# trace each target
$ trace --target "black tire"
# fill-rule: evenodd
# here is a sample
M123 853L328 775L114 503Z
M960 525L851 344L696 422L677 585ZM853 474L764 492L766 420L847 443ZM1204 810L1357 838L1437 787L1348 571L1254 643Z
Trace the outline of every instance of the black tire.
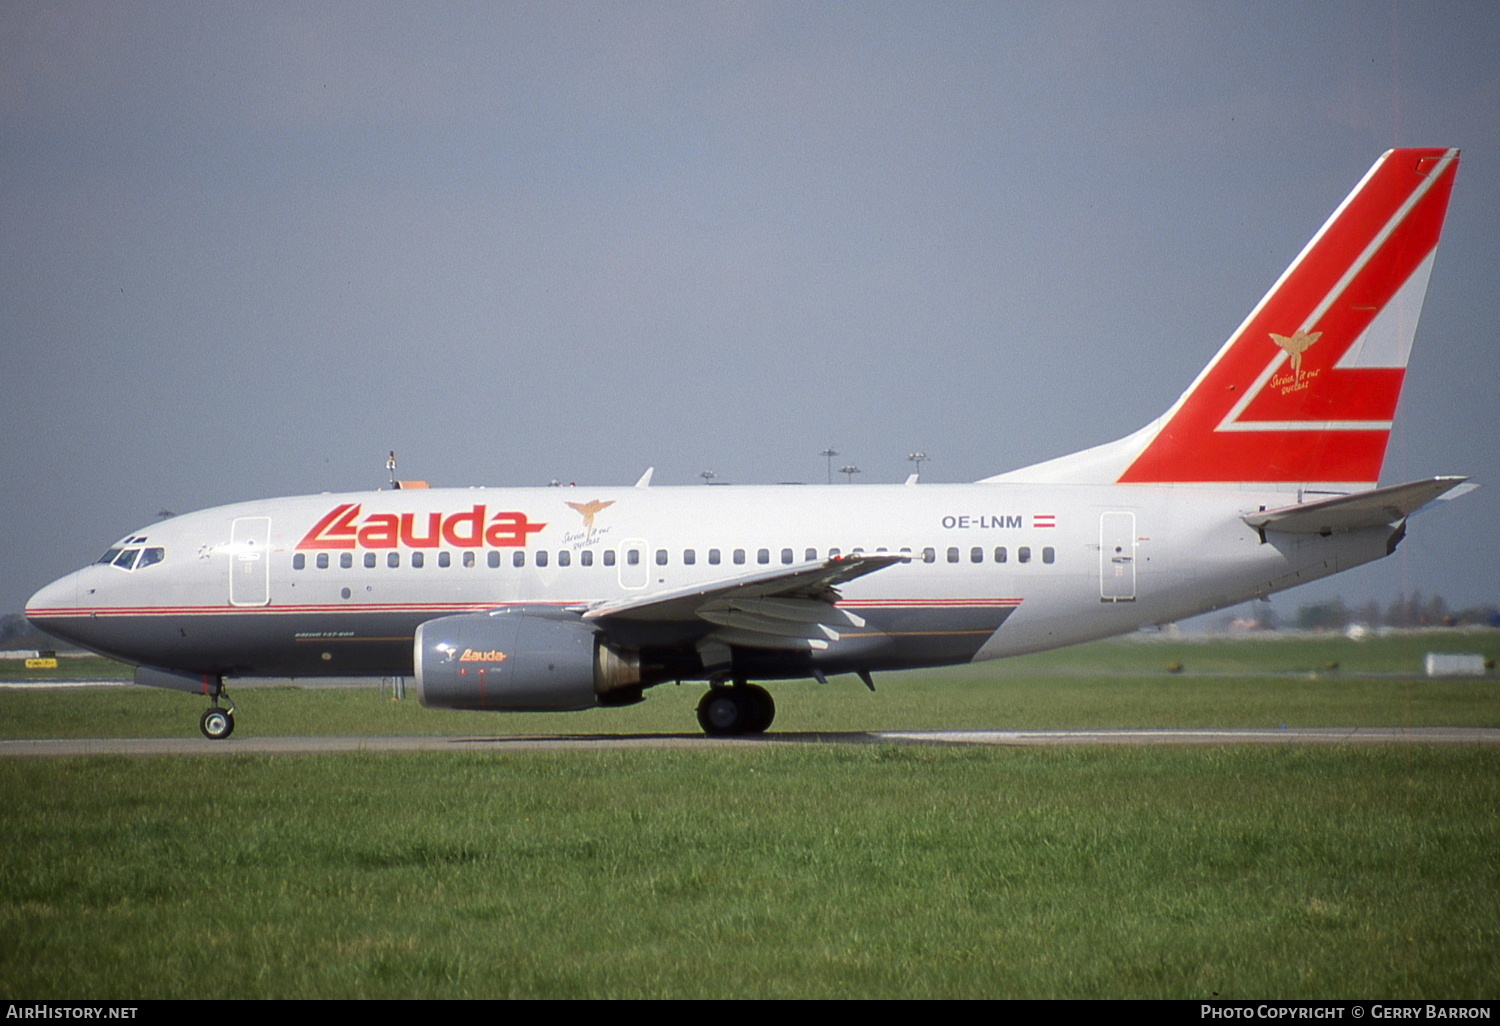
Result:
M747 728L746 733L764 733L771 725L775 716L775 704L771 693L764 688L756 685L745 685L735 690L740 690L751 701L755 711L751 723Z
M712 688L703 696L697 708L697 717L703 731L710 736L719 737L737 736L748 732L756 720L757 703L743 694L743 688Z
M206 738L213 740L222 740L228 738L234 730L234 717L232 711L216 707L212 707L205 711L200 721L200 729Z

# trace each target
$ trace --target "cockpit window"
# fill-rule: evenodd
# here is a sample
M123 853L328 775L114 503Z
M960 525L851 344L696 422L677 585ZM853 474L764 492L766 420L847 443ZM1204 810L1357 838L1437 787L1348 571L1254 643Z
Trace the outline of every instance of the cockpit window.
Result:
M122 545L110 548L97 562L97 564L110 564L127 571L141 569L163 561L165 557L165 547L150 547L146 548L134 547L127 548ZM144 541L144 538L132 539L133 542Z

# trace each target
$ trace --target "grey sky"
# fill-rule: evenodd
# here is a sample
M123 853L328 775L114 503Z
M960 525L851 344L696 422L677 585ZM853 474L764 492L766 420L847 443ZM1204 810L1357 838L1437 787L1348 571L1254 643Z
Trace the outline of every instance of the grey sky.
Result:
M0 613L153 517L247 498L379 486L386 450L398 450L403 475L442 484L629 483L654 463L657 484L692 484L705 468L732 482L822 481L827 445L864 468L863 482L901 481L912 449L927 450L926 480L968 481L1124 435L1175 399L1379 153L1393 145L1457 145L1465 150L1386 468L1387 483L1438 473L1467 473L1489 486L1419 520L1396 558L1279 600L1289 606L1337 591L1354 600L1415 588L1461 605L1499 600L1500 287L1500 6L1492 3L769 3L523 4L10 3L0 9Z

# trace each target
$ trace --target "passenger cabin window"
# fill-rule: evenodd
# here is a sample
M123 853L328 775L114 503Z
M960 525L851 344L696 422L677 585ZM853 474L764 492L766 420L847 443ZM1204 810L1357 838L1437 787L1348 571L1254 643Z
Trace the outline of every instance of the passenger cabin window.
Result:
M936 550L932 547L925 547L922 551L922 562L930 564L936 562Z
M497 550L491 550L488 554L487 563L490 568L498 568L501 564L501 553Z
M719 565L721 561L721 553L719 549L715 548L711 548L708 553L708 563L711 565Z
M1017 558L1019 563L1029 563L1031 556L1031 549L1026 546L1020 546L1017 550Z
M593 550L585 550L580 553L580 565L587 567L591 567L594 562L594 554Z
M655 554L655 563L659 566L666 566L668 563L668 554L666 549L658 549Z
M1055 560L1055 549L1049 546L1042 549L1042 560L1044 564L1052 564Z
M757 551L757 562L760 564L770 564L770 554L769 549L762 548Z
M958 547L949 547L947 551L947 562L954 565L960 561L960 553Z
M438 566L441 568L448 568L451 564L451 554L447 551L441 551L438 556Z
M560 567L568 567L571 563L571 553L566 550L558 551L557 558L557 562Z
M329 566L329 562L328 553L324 552L319 552L316 559L318 569L327 569Z
M418 551L411 554L411 566L414 568L423 568L425 565L425 553Z
M400 556L399 552L390 552L387 557L387 566L390 568L399 568L400 564Z
M1008 557L1007 548L1003 546L995 547L994 554L994 561L997 563L1007 563Z
M813 561L817 559L817 550L814 548L807 548L804 557L805 561Z
M733 552L733 563L737 565L743 565L746 560L746 553L744 549L735 549Z
M981 547L976 546L971 549L970 558L971 563L977 564L984 562L984 553Z
M603 565L607 567L612 567L616 565L616 554L614 549L607 549L602 554Z
M463 566L467 568L472 568L476 566L476 554L472 551L466 551L463 555Z
M628 565L633 566L639 565L641 553L639 549L628 549L626 555L626 561Z
M546 567L548 564L548 552L545 550L538 550L535 554L534 561L534 565L538 567Z
M353 564L353 554L348 552L340 553L340 567L346 569L351 568Z
M781 562L785 565L789 565L793 563L794 559L793 549L789 548L783 548L781 552Z
M696 561L695 549L686 549L683 553L683 564L689 566L695 565Z
M526 566L525 550L518 550L513 553L512 560L512 565L518 568Z

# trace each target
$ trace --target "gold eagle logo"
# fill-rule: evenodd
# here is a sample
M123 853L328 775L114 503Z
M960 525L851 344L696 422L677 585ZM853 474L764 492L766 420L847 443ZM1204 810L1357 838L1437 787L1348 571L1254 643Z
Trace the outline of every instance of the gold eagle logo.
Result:
M583 525L586 530L593 530L595 516L604 509L614 504L614 501L591 500L585 503L565 502L568 506L580 513L583 518Z
M1309 333L1299 330L1290 337L1269 333L1274 343L1289 355L1294 375L1300 378L1301 371L1302 355L1305 351L1318 341L1321 336L1322 332L1315 332Z

